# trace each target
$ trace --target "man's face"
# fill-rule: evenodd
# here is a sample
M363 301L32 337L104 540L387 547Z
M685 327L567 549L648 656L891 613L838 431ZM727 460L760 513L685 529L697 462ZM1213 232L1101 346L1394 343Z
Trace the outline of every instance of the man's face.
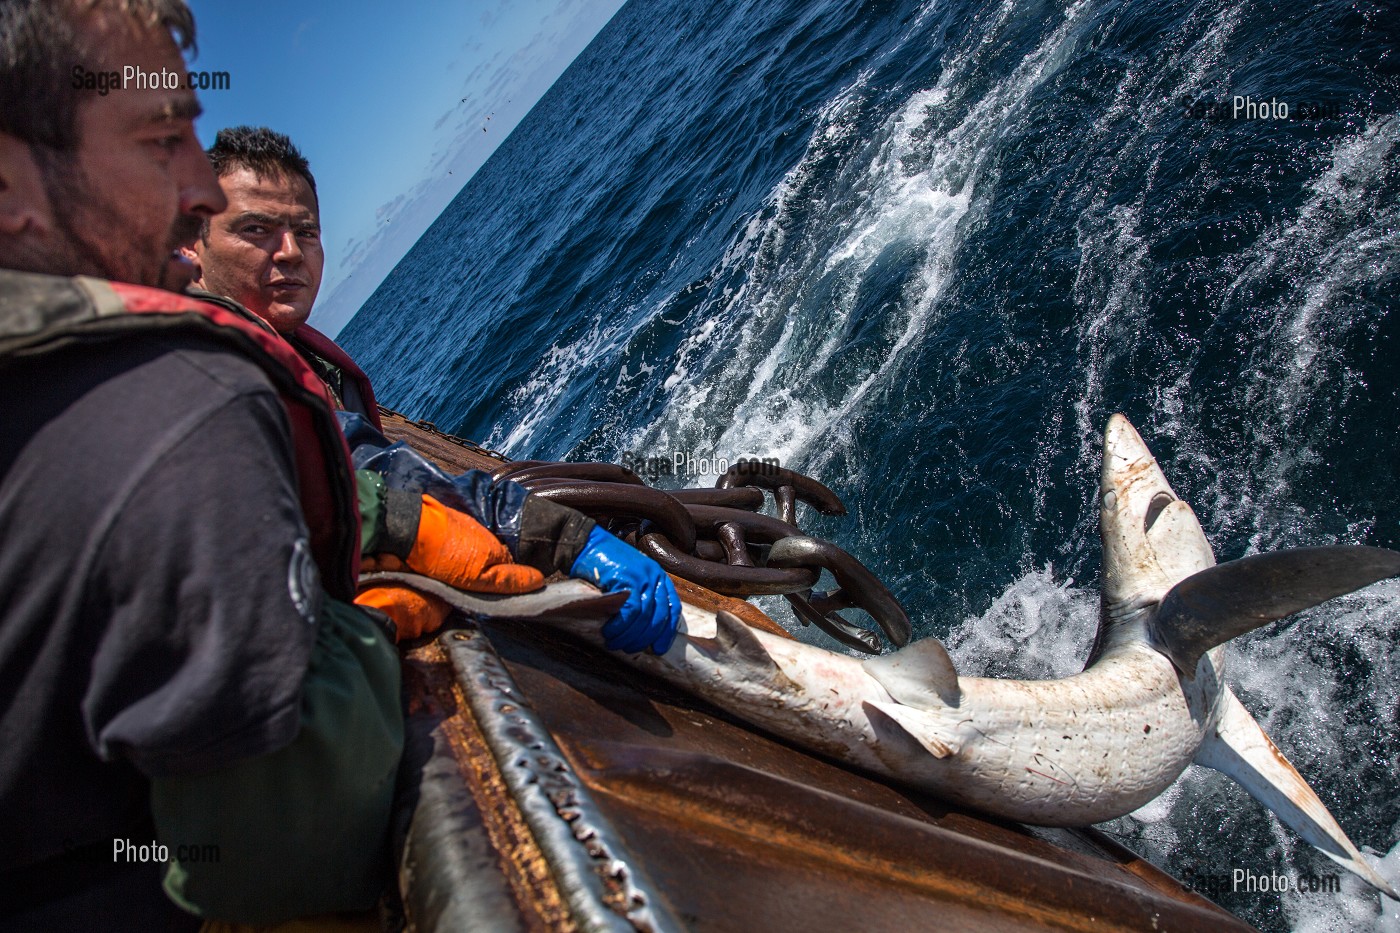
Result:
M226 202L194 132L193 120L200 110L194 94L185 88L185 65L175 44L165 29L143 30L124 16L99 10L84 15L80 26L103 51L109 71L132 65L148 75L174 72L178 88L127 85L104 96L73 89L84 97L77 109L78 148L73 152L56 154L30 147L39 183L24 195L33 206L15 251L17 268L60 274L83 274L182 291L194 273L191 265L178 257L177 248L196 234L203 220L223 209Z
M202 269L201 288L235 299L271 324L280 333L290 333L307 320L319 289L324 262L316 197L306 179L295 173L277 173L260 176L249 168L238 168L219 179L228 201L228 209L210 221L208 238L195 241L194 249Z

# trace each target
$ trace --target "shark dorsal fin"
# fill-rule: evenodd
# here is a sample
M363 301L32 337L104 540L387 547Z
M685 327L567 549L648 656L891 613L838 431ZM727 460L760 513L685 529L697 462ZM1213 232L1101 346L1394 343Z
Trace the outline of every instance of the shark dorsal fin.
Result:
M1205 569L1177 583L1163 598L1152 627L1157 645L1183 675L1193 677L1201 657L1214 646L1278 619L1400 573L1400 552L1366 546L1332 546L1285 550L1250 556Z
M715 640L719 648L728 656L740 659L753 666L761 669L776 668L776 664L748 626L734 614L721 609L716 615L716 635Z
M943 644L937 638L924 638L891 654L867 659L862 662L863 668L880 683L893 698L906 705L926 709L958 705L960 695L956 670Z

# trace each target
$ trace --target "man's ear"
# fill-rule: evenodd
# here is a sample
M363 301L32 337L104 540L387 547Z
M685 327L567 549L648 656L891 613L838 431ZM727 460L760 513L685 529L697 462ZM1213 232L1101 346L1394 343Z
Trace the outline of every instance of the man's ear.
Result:
M4 132L0 132L0 236L15 237L45 230L50 222L50 207L40 167L28 144Z
M205 288L202 279L203 274L200 247L202 239L197 238L192 245L180 246L177 252L193 264L195 270L192 285L199 288Z

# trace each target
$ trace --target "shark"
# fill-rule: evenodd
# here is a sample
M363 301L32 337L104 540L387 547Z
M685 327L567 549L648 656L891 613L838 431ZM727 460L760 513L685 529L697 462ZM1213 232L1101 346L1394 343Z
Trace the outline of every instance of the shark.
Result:
M685 604L680 633L667 653L626 655L627 662L779 737L852 766L995 816L1034 825L1081 826L1125 816L1162 794L1193 762L1226 774L1323 854L1393 900L1400 894L1367 863L1312 789L1226 684L1226 641L1278 619L1400 573L1400 552L1366 546L1329 546L1268 552L1218 564L1194 511L1177 496L1137 431L1122 414L1112 416L1105 431L1098 502L1103 553L1100 626L1084 671L1064 679L1035 681L960 676L942 642L927 637L889 654L861 659L751 628L732 615ZM477 615L535 617L602 648L595 611L570 611L599 596L580 580L551 585L544 593L501 598L463 594L417 577L419 584Z

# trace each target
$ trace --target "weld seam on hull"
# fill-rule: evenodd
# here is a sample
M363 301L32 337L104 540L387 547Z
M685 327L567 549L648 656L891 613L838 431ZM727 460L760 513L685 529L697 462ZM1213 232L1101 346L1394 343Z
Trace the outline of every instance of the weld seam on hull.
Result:
M481 631L459 630L443 637L438 643L445 649L461 687L505 781L552 871L578 925L585 931L665 933L685 929L669 912L656 887L632 862L617 833L575 774L546 727L532 709ZM605 878L620 888L627 911L626 918L608 906Z

